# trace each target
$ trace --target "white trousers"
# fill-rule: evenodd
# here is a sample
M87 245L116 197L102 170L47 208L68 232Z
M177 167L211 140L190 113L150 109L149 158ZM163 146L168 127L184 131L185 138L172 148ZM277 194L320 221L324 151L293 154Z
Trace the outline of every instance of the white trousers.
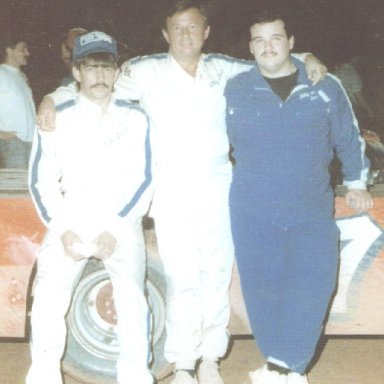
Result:
M31 321L32 329L32 340L31 347L32 363L26 379L26 384L63 384L60 362L64 352L66 337L66 329L65 316L68 310L74 286L83 270L87 260L75 261L64 254L60 238L52 233L48 232L45 237L37 260L37 272L34 288L34 298ZM118 239L116 250L104 263L112 281L114 302L117 315L117 330L120 347L120 353L117 363L117 378L119 384L129 384L133 382L145 384L153 384L153 378L148 367L150 352L150 343L148 305L143 293L146 260L144 239L141 224L137 223L128 230L123 239Z
M201 358L216 360L220 358L226 353L228 344L228 327L230 312L229 291L234 259L234 253L230 225L227 195L228 178L224 178L217 185L213 185L209 194L215 201L210 204L202 205L197 209L190 209L188 205L196 195L190 190L189 198L185 196L184 208L175 205L171 194L155 195L155 205L154 212L159 251L163 261L167 284L167 316L166 320L167 336L165 347L165 357L171 363L176 363L176 368L193 369L196 361ZM201 185L196 185L196 188L204 189ZM200 193L202 200L207 196Z

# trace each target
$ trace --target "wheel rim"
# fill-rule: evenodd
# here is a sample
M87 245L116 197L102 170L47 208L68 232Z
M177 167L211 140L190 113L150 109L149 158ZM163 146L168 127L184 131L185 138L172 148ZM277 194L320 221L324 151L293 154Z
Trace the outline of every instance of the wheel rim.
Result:
M105 359L115 360L119 352L119 346L116 333L116 325L107 321L105 314L98 311L101 307L98 298L99 291L105 288L110 282L106 271L97 271L82 279L77 288L73 297L73 302L67 319L69 327L74 337L82 347L92 354Z
M104 359L111 360L117 360L119 353L119 344L117 339L116 322L116 315L113 302L111 283L107 271L102 269L94 272L83 278L78 285L74 294L72 304L67 317L68 326L73 336L82 347L90 353ZM151 310L152 342L154 346L161 339L165 326L165 308L164 299L160 291L152 281L148 279L146 285L149 306Z

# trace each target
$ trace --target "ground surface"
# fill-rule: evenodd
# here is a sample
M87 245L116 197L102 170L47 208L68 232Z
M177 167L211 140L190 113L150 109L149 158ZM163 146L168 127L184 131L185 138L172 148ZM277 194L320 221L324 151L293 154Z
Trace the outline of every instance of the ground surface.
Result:
M326 342L320 357L317 361L309 376L310 384L384 384L384 338L355 339L351 338L332 338ZM237 339L233 342L229 355L222 363L222 374L226 384L251 384L248 380L248 371L254 369L263 364L262 358L253 341L249 339ZM0 384L22 384L30 362L28 343L19 343L1 342L0 347ZM66 376L65 384L79 384L78 382ZM158 384L169 384L173 377L169 377Z

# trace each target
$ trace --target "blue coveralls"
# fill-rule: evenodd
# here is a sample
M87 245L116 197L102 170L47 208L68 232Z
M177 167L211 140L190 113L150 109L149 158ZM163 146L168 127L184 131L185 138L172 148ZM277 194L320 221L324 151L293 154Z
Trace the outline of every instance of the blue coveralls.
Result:
M248 72L238 75L228 83L225 93L227 100L227 128L235 162L230 197L230 207L234 244L245 302L254 336L264 356L285 362L291 370L302 373L312 359L322 328L330 300L335 288L338 264L338 231L333 217L334 203L328 168L335 151L343 164L342 171L346 181L364 180L369 162L364 156L364 143L360 136L356 121L345 93L336 80L329 76L316 86L311 85L302 64L294 61L299 70L298 83L286 101L282 101L271 89L256 67Z

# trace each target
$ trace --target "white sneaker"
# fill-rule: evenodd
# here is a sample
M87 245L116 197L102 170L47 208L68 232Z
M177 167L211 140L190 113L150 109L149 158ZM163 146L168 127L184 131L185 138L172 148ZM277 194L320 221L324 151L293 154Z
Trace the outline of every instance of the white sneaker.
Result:
M175 372L175 376L171 383L172 384L198 384L196 377L192 377L188 372L181 370L179 370Z
M267 365L264 365L263 367L255 371L249 373L250 378L252 382L252 384L288 384L287 380L288 376L283 374L279 374L278 372L268 370Z
M197 372L198 378L198 383L201 384L224 384L224 382L220 374L219 367L218 363L214 361L205 361L203 360L200 364Z
M295 372L291 372L290 374L289 372L287 384L309 384L308 380L306 375L300 375L300 374Z

